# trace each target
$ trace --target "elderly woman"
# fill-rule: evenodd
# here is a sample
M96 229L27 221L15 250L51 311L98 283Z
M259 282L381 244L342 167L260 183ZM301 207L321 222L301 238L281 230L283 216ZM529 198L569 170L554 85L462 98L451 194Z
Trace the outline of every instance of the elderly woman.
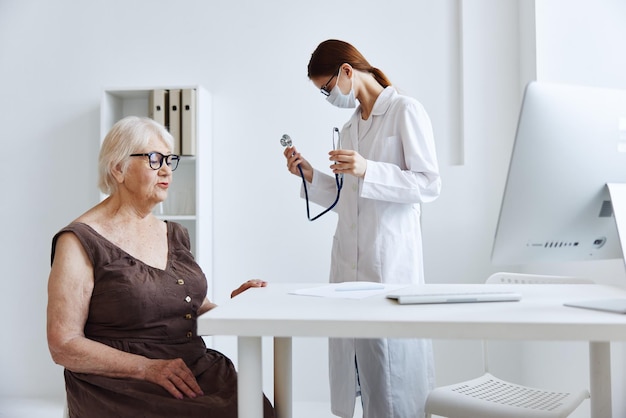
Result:
M172 154L172 137L162 126L147 118L127 117L115 124L103 142L99 159L99 187L108 197L82 215L55 235L52 242L52 264L48 287L48 343L53 360L64 367L69 417L107 418L114 417L237 417L237 382L235 369L229 359L220 353L207 348L196 332L196 317L216 306L206 298L207 286L206 278L190 252L190 242L187 230L178 223L161 221L152 214L154 206L165 200L179 157ZM265 287L264 281L250 280L232 292L233 297L251 287ZM265 398L265 418L274 416L271 404Z

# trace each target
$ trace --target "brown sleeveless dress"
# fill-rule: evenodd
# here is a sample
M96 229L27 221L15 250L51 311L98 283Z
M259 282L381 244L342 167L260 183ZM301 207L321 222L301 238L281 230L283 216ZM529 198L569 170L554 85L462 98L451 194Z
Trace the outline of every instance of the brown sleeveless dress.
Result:
M52 243L52 260L59 235L69 232L77 236L91 261L94 271L94 287L84 331L86 337L123 351L157 359L182 358L194 374L205 395L192 399L176 399L163 388L147 381L115 378L74 372L64 369L68 407L71 418L156 417L194 417L237 418L237 375L232 363L226 356L214 350L207 349L202 338L196 332L197 312L207 293L206 278L190 251L190 242L187 230L179 224L167 221L169 253L165 271L152 267L135 258L102 236L88 225L75 222L64 228L54 236ZM264 396L265 418L274 417L273 407Z

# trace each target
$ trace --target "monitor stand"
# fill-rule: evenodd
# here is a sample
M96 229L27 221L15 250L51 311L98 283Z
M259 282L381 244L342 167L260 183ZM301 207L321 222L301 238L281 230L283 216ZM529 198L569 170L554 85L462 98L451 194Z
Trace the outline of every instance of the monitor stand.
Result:
M624 251L626 248L626 184L620 183L607 183L610 197L618 234L623 255L623 259L626 263L626 257L624 257ZM583 301L566 303L565 306L567 306L626 314L626 299L604 299L600 300L587 300Z

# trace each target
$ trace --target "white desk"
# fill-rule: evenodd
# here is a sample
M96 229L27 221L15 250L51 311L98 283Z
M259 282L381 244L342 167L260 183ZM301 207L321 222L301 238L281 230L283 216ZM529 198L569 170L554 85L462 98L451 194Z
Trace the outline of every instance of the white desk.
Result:
M590 385L592 418L611 418L610 341L626 341L626 316L563 306L563 302L594 299L626 298L626 290L600 285L425 285L428 290L434 292L453 289L458 291L512 289L523 294L523 301L473 304L435 305L399 305L381 295L358 300L289 295L287 291L319 285L310 283L284 284L270 284L265 288L251 289L198 318L198 334L203 335L238 335L239 403L239 418L262 418L262 375L261 336L274 336L275 397L274 402L278 418L292 418L291 377L291 337L321 337L392 338L419 337L435 339L464 339L590 341Z

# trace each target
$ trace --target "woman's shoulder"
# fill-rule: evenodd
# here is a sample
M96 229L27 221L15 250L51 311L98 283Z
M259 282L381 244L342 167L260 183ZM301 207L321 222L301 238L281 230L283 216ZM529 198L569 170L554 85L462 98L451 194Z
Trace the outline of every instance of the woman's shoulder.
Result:
M425 109L418 100L412 97L399 92L395 86L387 86L381 93L375 103L372 113L380 115L390 112L393 114L404 111L417 112L421 112Z
M82 246L88 253L91 257L89 250L93 247L93 242L98 239L96 231L87 224L77 221L72 221L72 222L60 229L52 238L51 253L51 264L54 259L58 249L64 251L70 248L78 248L74 245Z
M390 103L389 112L397 117L405 117L422 119L423 118L429 118L428 113L422 103L413 97L398 93L396 94Z
M411 96L405 94L392 87L394 92L390 96L390 100L393 104L398 105L413 106L418 107L423 109L423 106L419 100Z
M174 243L176 245L182 244L186 249L190 249L190 240L189 233L186 227L179 223L170 221L167 221L167 230L169 241Z
M169 221L166 221L168 232L169 233L174 233L178 234L182 233L184 234L188 234L188 231L186 227L181 224L177 222L171 221L167 220Z
M94 230L89 224L84 222L77 218L76 220L72 221L68 224L60 229L55 235L55 238L67 232L71 232L75 235L80 236L94 232Z

